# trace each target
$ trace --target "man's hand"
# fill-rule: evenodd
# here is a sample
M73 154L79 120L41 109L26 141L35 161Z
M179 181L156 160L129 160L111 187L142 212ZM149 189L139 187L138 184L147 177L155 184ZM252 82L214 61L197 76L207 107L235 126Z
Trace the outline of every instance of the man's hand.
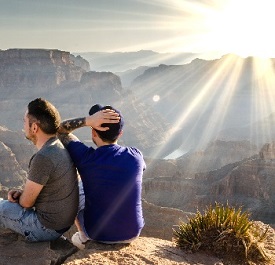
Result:
M106 109L99 111L90 116L86 117L85 121L85 125L88 126L89 126L100 131L105 131L109 129L108 127L102 127L101 125L104 123L117 123L120 121L120 117L118 113L117 113L113 110L109 109Z
M8 201L15 203L18 203L20 197L22 193L21 191L17 190L10 190L8 193Z

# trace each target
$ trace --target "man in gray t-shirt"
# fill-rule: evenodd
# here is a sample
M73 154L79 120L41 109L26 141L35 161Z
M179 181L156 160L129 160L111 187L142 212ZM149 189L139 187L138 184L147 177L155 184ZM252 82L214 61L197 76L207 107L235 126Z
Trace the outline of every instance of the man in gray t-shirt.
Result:
M78 206L78 194L75 190L77 181L76 180L76 175L75 168L68 153L58 138L54 137L49 139L37 153L37 154L33 156L30 162L29 175L27 179L44 186L43 187L35 203L36 212L39 220L45 227L58 230L71 226L74 221L76 213L75 211Z
M60 122L60 116L54 105L43 99L39 98L29 103L28 108L24 117L24 129L26 138L33 142L39 151L31 158L29 166L29 174L24 187L22 191L18 190L10 190L8 194L8 200L4 200L0 201L0 227L9 228L24 236L30 241L44 241L57 239L73 224L78 208L78 194L77 175L76 170L67 151L58 139L56 135Z

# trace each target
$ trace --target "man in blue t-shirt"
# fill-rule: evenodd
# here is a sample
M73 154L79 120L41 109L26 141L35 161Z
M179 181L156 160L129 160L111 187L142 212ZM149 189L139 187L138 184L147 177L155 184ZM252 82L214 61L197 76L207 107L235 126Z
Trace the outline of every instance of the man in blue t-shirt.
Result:
M73 161L79 172L82 182L80 182L80 209L75 222L79 231L72 236L72 243L81 249L85 249L85 242L90 239L99 241L105 243L128 243L138 237L144 225L141 197L142 183L142 176L146 166L142 154L138 149L131 147L124 147L117 144L118 139L122 134L124 119L120 112L109 106L103 107L97 104L90 109L88 117L67 120L62 122L59 131L61 140L69 152ZM80 141L77 137L70 133L73 130L84 126L88 126L92 128L92 139L98 149L88 147Z

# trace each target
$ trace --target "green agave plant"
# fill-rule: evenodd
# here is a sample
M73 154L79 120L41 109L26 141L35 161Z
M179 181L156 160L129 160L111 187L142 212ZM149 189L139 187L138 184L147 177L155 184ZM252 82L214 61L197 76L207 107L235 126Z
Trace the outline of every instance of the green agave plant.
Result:
M254 222L249 219L249 212L242 212L241 207L237 209L228 205L224 205L216 203L214 207L210 206L206 208L205 212L202 215L198 210L194 217L189 219L188 223L181 222L177 228L178 229L173 229L174 238L177 246L183 249L195 251L199 249L210 250L214 252L217 255L222 257L235 255L245 263L242 264L250 264L250 260L262 261L264 262L270 260L261 246L261 244L266 238L268 228L263 233Z

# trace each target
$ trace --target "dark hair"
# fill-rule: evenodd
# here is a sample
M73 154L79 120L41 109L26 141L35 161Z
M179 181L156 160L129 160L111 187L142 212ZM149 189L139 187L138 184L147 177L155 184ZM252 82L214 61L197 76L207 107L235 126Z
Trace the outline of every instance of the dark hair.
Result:
M98 135L104 142L111 143L115 142L118 138L119 136L119 134L112 135L107 133L105 132L107 131L102 131L95 129L94 129L97 133ZM111 125L112 127L112 124L108 123L104 123L103 125L102 123L102 127L109 127Z
M105 142L109 143L113 143L114 142L118 139L119 135L121 132L124 125L124 120L122 115L120 111L116 110L116 109L109 105L103 107L99 104L95 104L97 105L92 106L89 112L89 115L92 115L97 112L101 110L107 109L111 109L118 113L120 117L120 121L117 123L104 123L100 126L105 127L109 127L109 129L105 131L101 131L96 129L94 129L102 140Z
M58 111L50 102L46 100L41 98L37 98L29 103L28 106L28 113L30 121L35 122L37 122L42 131L47 134L53 134L57 133L57 131L60 125L61 120L60 115Z

